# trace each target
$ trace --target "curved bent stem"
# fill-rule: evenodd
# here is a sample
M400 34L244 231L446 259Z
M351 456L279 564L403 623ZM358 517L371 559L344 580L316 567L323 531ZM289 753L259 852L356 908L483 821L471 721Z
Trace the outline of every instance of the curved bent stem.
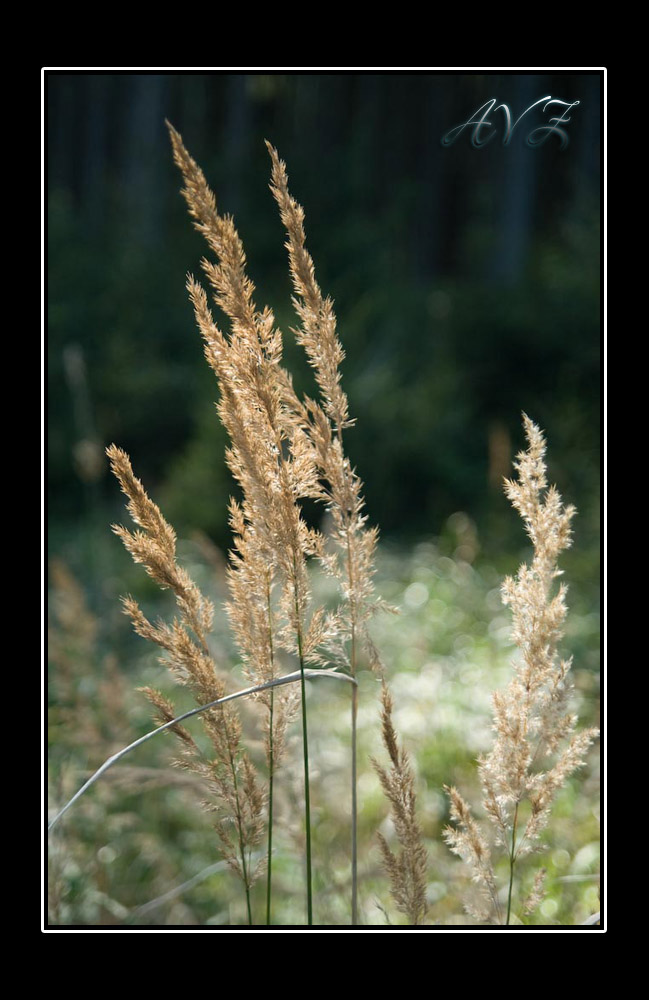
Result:
M129 753L153 737L189 718L217 705L239 698L254 694L263 690L290 683L301 682L303 676L310 679L324 676L357 684L355 680L349 676L333 670L323 669L310 669L303 672L297 671L257 686L247 688L193 709L158 727L133 742L107 759L101 766L55 816L48 825L48 833L70 807L112 766Z

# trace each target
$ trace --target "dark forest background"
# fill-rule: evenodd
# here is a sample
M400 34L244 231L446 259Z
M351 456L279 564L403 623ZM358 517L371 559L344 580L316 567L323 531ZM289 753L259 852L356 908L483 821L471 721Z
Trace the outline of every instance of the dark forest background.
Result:
M563 495L580 509L576 526L582 553L597 551L600 402L600 76L596 74L292 73L50 73L46 74L48 212L49 504L51 549L79 565L122 508L102 451L112 440L129 451L136 470L180 535L199 528L221 547L228 544L226 505L233 488L224 464L225 439L213 409L217 389L205 362L184 285L186 272L199 273L204 244L189 222L164 123L168 117L207 176L222 210L234 214L246 251L259 305L270 304L286 336L286 355L299 387L313 392L310 374L288 331L294 323L282 226L268 188L269 162L263 139L270 139L287 162L292 192L306 210L307 237L322 289L334 298L345 351L344 383L358 427L346 437L349 451L365 483L368 514L387 540L439 534L450 515L464 510L477 525L483 549L493 554L522 535L500 486L522 441L520 414L523 409L548 432L551 473ZM525 145L529 130L548 121L537 109L524 119L507 147L502 144L502 112L491 116L499 134L481 150L471 146L468 130L446 149L440 138L492 98L509 105L513 118L545 94L579 105L572 110L565 150L554 135L538 149Z

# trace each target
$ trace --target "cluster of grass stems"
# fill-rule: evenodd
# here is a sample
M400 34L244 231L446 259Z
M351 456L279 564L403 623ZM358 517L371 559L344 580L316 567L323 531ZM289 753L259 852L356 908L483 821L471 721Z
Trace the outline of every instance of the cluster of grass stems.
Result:
M369 666L382 680L382 738L388 762L371 761L390 805L396 847L377 837L394 904L413 926L424 924L427 912L428 859L417 814L414 770L394 728L392 695L368 626L381 603L374 595L373 580L377 531L367 525L360 481L344 452L344 433L352 423L339 373L344 353L337 335L333 304L320 290L306 245L303 210L290 194L285 166L270 143L271 187L284 226L298 325L293 332L305 352L318 386L318 399L300 398L282 361L283 338L270 309L257 307L242 245L232 219L219 213L209 185L172 125L168 125L174 157L183 177L183 193L195 226L206 239L212 256L201 261L207 284L230 329L224 334L213 316L204 287L191 275L186 282L207 359L219 383L218 414L229 436L227 461L240 490L240 500L230 502L230 521L234 541L228 569L228 617L248 686L234 693L209 644L214 606L177 560L175 533L134 473L127 454L113 444L107 452L123 492L136 530L113 526L129 552L159 586L174 594L178 613L171 622L150 621L132 596L122 601L137 633L157 646L176 681L190 689L197 706L179 715L171 701L156 688L142 689L157 712L157 728L111 756L53 819L51 827L107 769L152 737L170 728L178 740L177 765L200 778L206 790L206 807L214 813L220 855L242 883L248 924L273 924L273 861L274 805L290 723L300 716L303 763L305 917L308 927L318 922L313 906L312 821L306 679L347 680L350 690L350 924L359 925L358 834L358 669ZM532 851L549 818L552 799L569 774L582 763L596 730L576 731L576 718L567 710L569 663L557 654L565 612L565 588L553 590L558 554L570 544L570 521L574 512L546 482L544 437L524 415L527 450L517 457L517 479L505 484L508 496L522 517L534 548L533 562L503 585L503 599L513 608L513 638L520 652L508 690L494 695L494 745L479 763L484 813L494 829L491 843L457 788L447 787L452 822L444 834L450 848L469 865L480 898L468 897L467 908L479 921L510 924L515 870L521 859ZM255 698L262 712L266 768L263 776L245 746L238 699ZM309 564L316 560L337 585L338 603L332 608L317 604L310 588ZM324 504L330 517L327 535L307 524L302 510L306 501ZM543 897L543 869L539 869L522 911L530 914ZM211 748L202 750L183 722L200 715ZM253 913L251 889L260 878L266 878L264 919ZM503 896L495 869L499 850L508 858L508 882Z

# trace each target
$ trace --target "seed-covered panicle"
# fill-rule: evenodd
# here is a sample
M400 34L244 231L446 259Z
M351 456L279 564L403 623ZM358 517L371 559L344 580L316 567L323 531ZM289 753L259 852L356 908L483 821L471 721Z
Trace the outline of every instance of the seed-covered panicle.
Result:
M242 491L241 503L232 503L230 513L234 540L228 576L231 596L228 612L245 670L252 683L263 683L278 675L278 651L301 652L304 662L318 663L317 649L324 639L324 612L311 609L306 560L321 549L320 534L307 526L301 514L302 500L323 498L314 448L297 415L299 407L289 376L282 366L282 337L270 309L258 310L254 301L254 285L247 275L245 253L232 219L220 215L203 173L186 150L179 134L169 125L175 160L184 177L183 193L198 227L216 256L216 262L203 260L202 264L216 302L231 323L228 336L218 330L203 287L190 276L187 286L204 343L206 359L217 377L220 393L218 414L231 440L225 458ZM298 706L294 690L287 686L259 696L272 714L268 726L267 752L277 764L283 748L286 728Z
M514 864L537 847L538 838L548 823L553 799L571 773L585 762L585 754L598 732L595 728L576 732L577 717L568 710L569 686L566 679L572 661L561 659L558 650L566 614L566 586L553 587L560 572L556 559L571 543L570 524L576 509L564 505L555 486L548 487L545 461L546 443L541 430L524 414L523 419L528 448L516 458L517 478L504 484L507 495L522 517L533 546L532 564L521 566L516 577L507 577L502 588L503 602L512 608L512 637L520 656L513 664L514 675L506 690L493 694L494 740L491 752L479 761L484 810L495 829L495 843L509 854L510 878L507 921L510 915ZM470 863L475 877L493 896L489 876L480 868L480 855L471 845L477 842L478 828L465 805L460 809L456 792L452 797L452 816L465 832L450 828L445 835L452 850ZM530 897L537 906L543 890L540 876ZM492 918L498 919L497 899L493 898Z
M176 535L133 472L129 457L113 444L107 451L114 472L128 498L127 509L140 529L134 533L119 525L112 527L133 557L161 587L174 591L179 614L171 623L149 621L133 597L124 597L123 605L137 633L166 651L162 661L168 665L177 679L191 689L198 705L222 699L226 692L225 683L209 651L207 638L212 626L213 606L176 560ZM250 854L263 835L263 797L258 791L253 767L241 744L241 727L237 711L231 702L202 712L201 717L214 751L213 759L206 758L187 730L180 725L172 727L182 747L182 758L176 763L199 774L210 784L215 797L207 806L220 812L216 827L225 859L241 876L248 892L259 872L249 864ZM143 691L156 708L161 722L169 722L176 716L172 703L158 691L148 688Z
M324 297L315 277L314 263L305 245L304 211L289 192L286 166L272 146L267 143L272 163L271 190L277 202L287 235L287 247L294 290L293 303L302 325L294 331L299 343L304 347L320 390L321 404L308 398L297 406L297 416L315 449L314 455L333 525L329 547L322 549L321 559L326 570L338 579L344 602L339 610L338 623L340 636L352 642L346 656L339 645L331 651L356 674L355 649L357 642L363 646L371 666L380 671L378 656L369 634L367 624L378 605L373 599L373 580L378 531L367 527L361 483L344 452L342 431L354 423L349 418L347 398L341 386L340 366L345 355L337 334L336 320L331 299Z
M257 557L278 572L283 593L279 603L281 613L288 618L291 640L284 636L292 646L296 632L308 633L309 592L305 561L319 549L319 536L304 523L299 502L307 498L322 498L313 446L295 414L297 406L289 377L282 367L282 338L269 308L259 312L254 303L254 286L247 275L245 254L232 220L219 214L214 197L200 169L187 152L178 133L169 126L175 158L186 182L183 192L198 227L217 256L216 263L204 260L202 266L214 292L215 301L231 322L229 337L220 332L212 316L206 295L200 284L190 277L187 284L198 324L204 340L206 357L218 379L220 391L219 415L231 439L226 459L243 492L239 517L245 532L237 532L247 558L255 547ZM232 565L242 568L241 550Z
M288 190L288 178L285 164L280 159L276 150L267 142L272 161L271 190L278 204L282 221L287 231L287 247L295 293L293 304L302 324L300 329L295 331L298 340L304 347L315 374L322 395L325 412L336 428L341 428L348 424L348 409L347 398L340 385L341 377L339 369L345 355L336 332L336 320L331 299L324 298L316 280L313 261L305 245L304 210L291 196Z

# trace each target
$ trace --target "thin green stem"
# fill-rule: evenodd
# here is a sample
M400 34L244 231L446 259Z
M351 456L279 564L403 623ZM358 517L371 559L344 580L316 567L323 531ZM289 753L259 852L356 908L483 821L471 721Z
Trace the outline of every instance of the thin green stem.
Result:
M512 831L512 839L510 855L510 874L508 894L508 899L506 919L505 924L509 925L510 921L513 881L515 858L515 842L517 826L519 803L516 803Z
M357 725L358 703L358 688L355 683L352 690L351 717L351 789L352 823L352 905L351 923L355 927L358 922L358 869L357 846L358 842L357 829L358 824L357 787ZM349 525L347 531L347 559L350 594L351 637L350 660L350 673L354 680L356 673L356 618L355 603L353 595L354 588Z
M268 810L269 814L268 825L267 868L267 889L266 912L266 924L271 925L271 897L272 861L273 817L273 787L274 771L273 726L274 692L271 688L270 700L269 737L269 799Z
M354 685L352 691L351 718L351 746L352 762L351 787L352 809L352 916L351 923L355 927L358 923L357 880L357 762L357 724L358 702L358 687Z
M358 686L354 684L352 693L351 712L351 798L352 820L352 886L351 925L355 927L358 923L358 815L357 792L357 726L358 704ZM341 512L346 531L347 566L351 625L350 662L350 675L354 681L356 678L356 609L352 554L351 547L351 530L349 510L342 508ZM337 436L343 454L343 432L342 425L339 420L337 427Z
M272 893L271 889L272 873L273 808L274 772L274 732L273 727L274 705L274 691L271 687L270 695L269 716L269 741L268 754L269 776L269 804L267 860L267 888L266 911L266 924L271 925L271 903ZM267 588L268 630L268 639L270 659L271 676L274 676L274 654L270 574L267 574Z
M303 745L305 801L306 849L307 889L307 923L310 927L313 922L312 893L311 829L310 814L310 797L307 718L305 677L302 632L296 581L295 582L294 589L296 620L296 629L300 670L302 713ZM295 566L295 575L297 578L297 570Z

